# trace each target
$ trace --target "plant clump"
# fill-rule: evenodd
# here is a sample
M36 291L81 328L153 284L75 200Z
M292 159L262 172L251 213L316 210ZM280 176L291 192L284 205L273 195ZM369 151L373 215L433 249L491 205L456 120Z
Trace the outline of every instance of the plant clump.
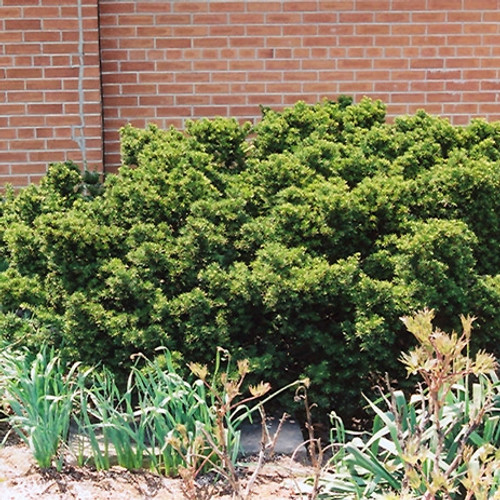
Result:
M495 372L497 365L495 357L482 351L471 357L469 350L472 325L472 317L461 317L462 333L448 334L433 326L434 311L426 309L410 317L403 318L403 322L418 341L418 346L402 356L401 360L409 375L417 375L421 380L418 390L408 397L400 390L390 387L379 402L367 401L375 416L372 431L362 433L346 432L339 417L335 417L332 442L335 452L321 479L320 498L363 499L367 498L402 499L487 499L500 498L500 383Z
M500 125L475 119L466 127L454 127L446 120L421 112L386 123L383 103L364 99L358 103L345 98L309 105L302 102L279 112L267 108L254 128L230 118L191 122L186 130L124 127L121 132L123 166L116 175L83 177L73 163L51 165L39 186L33 185L16 194L8 190L0 207L0 330L3 340L37 348L43 341L60 348L62 357L91 366L98 360L114 372L126 376L132 354L139 351L152 358L158 346L166 346L176 359L210 365L215 347L222 346L239 357L248 358L253 371L249 383L266 380L276 386L302 378L311 379L310 396L323 411L334 408L347 419L358 412L361 391L369 391L387 371L393 378L403 376L396 358L414 342L397 318L427 306L437 311L436 321L444 329L459 326L451 318L470 312L481 318L472 347L491 350L497 345L500 322L500 252Z

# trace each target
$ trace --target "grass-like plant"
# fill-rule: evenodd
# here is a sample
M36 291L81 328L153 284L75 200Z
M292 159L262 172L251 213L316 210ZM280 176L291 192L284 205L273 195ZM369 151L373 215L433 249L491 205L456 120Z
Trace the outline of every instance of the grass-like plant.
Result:
M191 446L199 444L202 428L211 433L214 429L215 417L201 381L197 380L191 383L183 379L175 370L170 354L167 350L165 356L166 370L155 361L146 360L146 365L144 369L133 368L131 374L138 400L134 414L136 419L144 421L148 430L149 448L149 458L151 466L155 471L170 475L177 475L179 467L185 465L185 458Z
M0 376L2 380L4 404L9 405L11 413L9 420L12 427L20 437L29 447L37 464L42 468L50 467L56 458L56 463L60 468L62 459L60 455L61 445L67 441L73 404L73 377L79 365L75 364L68 370L51 348L44 346L33 360L26 351L16 351L4 348L0 358Z
M422 382L418 391L409 398L401 391L390 388L379 403L367 402L376 415L371 433L349 433L344 430L342 422L336 416L334 428L336 449L329 470L322 478L322 498L362 499L367 498L410 499L487 499L500 497L500 410L499 383L494 371L496 364L494 357L481 351L472 360L468 351L473 319L462 317L463 332L447 334L432 326L433 311L425 310L411 317L403 318L404 323L420 344L401 358L409 374L421 376Z
M196 379L189 381L180 376L175 369L170 353L166 351L161 364L157 359L151 361L140 354L130 372L126 387L121 391L110 371L91 368L82 371L76 363L68 370L52 348L43 347L34 358L26 351L5 349L0 356L0 395L10 411L9 422L30 447L38 465L44 469L56 463L60 469L64 462L63 453L73 453L80 465L91 463L98 469L107 469L114 463L131 470L147 467L156 472L167 475L181 475L184 480L187 497L199 498L202 490L195 481L201 473L210 470L228 481L237 498L248 498L259 467L243 490L236 469L241 424L255 412L260 411L264 423L263 405L272 397L286 390L289 386L279 389L262 401L262 397L270 391L270 385L263 383L250 387L248 396L242 396L244 380L249 370L249 362L241 359L234 368L228 352L222 349L217 350L214 368L210 377L205 366L191 363L190 367ZM70 423L77 430L69 437Z
M210 453L204 433L209 435L216 430L216 414L202 381L188 382L176 372L169 352L167 350L162 367L157 360L152 361L141 355L137 355L138 361L143 361L143 366L136 365L131 369L125 391L119 389L112 374L106 371L81 374L77 381L78 405L74 418L78 426L78 434L76 454L80 463L84 463L86 457L99 469L108 469L113 461L129 470L147 467L156 472L167 475L177 475L180 467L186 467L186 458L192 464L201 462L200 471L205 470L207 461L203 461L204 454ZM227 429L229 438L228 443L232 454L238 453L232 449L239 444L234 434L236 429Z

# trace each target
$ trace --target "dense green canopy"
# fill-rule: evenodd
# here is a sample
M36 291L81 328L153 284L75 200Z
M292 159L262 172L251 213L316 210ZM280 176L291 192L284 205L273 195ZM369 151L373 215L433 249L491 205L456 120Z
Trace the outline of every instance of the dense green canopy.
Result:
M73 163L53 164L39 186L32 185L18 194L8 193L0 211L0 332L5 338L36 346L43 338L62 348L68 356L89 363L100 361L117 370L129 366L131 354L140 350L151 357L160 344L178 353L186 361L210 361L217 346L226 347L235 355L251 359L258 377L272 382L275 387L305 375L312 380L312 397L321 407L349 415L357 409L361 390L368 391L386 371L396 377L400 352L412 342L399 318L426 306L438 310L437 322L447 329L459 313L478 315L476 345L495 351L500 330L500 125L474 119L468 127L454 127L446 120L421 112L386 123L384 104L366 99L357 104L343 98L314 105L298 104L281 112L264 109L262 119L255 127L224 118L189 123L185 132L158 129L153 125L142 131L128 126L121 130L123 167L100 186L98 177L80 171Z

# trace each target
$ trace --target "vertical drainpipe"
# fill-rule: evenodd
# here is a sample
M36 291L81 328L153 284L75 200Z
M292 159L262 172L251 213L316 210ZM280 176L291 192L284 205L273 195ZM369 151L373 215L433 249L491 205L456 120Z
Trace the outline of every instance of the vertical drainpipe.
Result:
M99 80L100 106L101 132L101 152L102 158L101 162L102 166L102 175L104 179L106 171L105 164L105 145L104 128L105 124L104 119L104 106L103 99L104 99L102 75L102 64L101 41L101 28L100 9L100 5L99 0L96 0L97 30L98 54Z
M79 125L72 125L72 138L77 143L81 153L82 161L84 170L87 170L86 138L85 135L85 122L84 105L85 101L84 88L84 73L85 69L84 48L84 34L83 17L82 0L77 0L77 5L78 9L77 13L78 19L78 113L80 121Z
M72 139L78 144L81 154L84 172L88 169L86 141L86 133L85 128L86 124L84 107L85 101L84 84L85 68L84 35L83 10L82 0L77 0L78 32L78 105L79 125L72 126ZM101 155L102 173L104 177L105 171L104 152L105 148L104 137L104 121L102 75L101 43L100 22L100 15L99 0L96 0L97 33L99 78L99 82L98 86L99 90L101 130Z

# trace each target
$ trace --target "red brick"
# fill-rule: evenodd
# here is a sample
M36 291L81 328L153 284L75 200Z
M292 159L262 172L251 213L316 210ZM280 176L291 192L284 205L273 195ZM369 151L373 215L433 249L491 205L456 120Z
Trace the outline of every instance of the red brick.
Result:
M445 89L448 91L460 92L462 93L473 92L477 93L480 89L480 83L477 81L447 81L445 84ZM488 94L483 94L486 95ZM481 99L476 99L479 100Z
M454 80L461 79L461 70L451 70L445 69L447 70L429 70L426 75L426 78L430 80Z
M156 71L148 75L139 74L139 82L154 81L164 81L169 79L165 78L165 72L174 72L182 71L186 72L190 71L194 68L193 64L190 60L172 61L158 61L155 66L156 66ZM173 76L170 73L169 77Z
M374 90L377 92L383 91L388 93L399 92L405 92L409 90L409 82L399 82L381 81L374 83Z
M180 54L179 60L193 59L202 59L203 57L203 50L201 49L195 48L197 49L187 49L180 51L181 56ZM174 58L168 57L167 60L170 60Z
M41 19L27 19L21 18L19 19L6 19L4 22L4 30L21 31L31 31L29 30L37 31L41 29Z
M444 61L439 58L420 58L416 59L412 59L410 62L410 67L419 69L420 68L440 68L444 67Z
M30 162L38 162L47 163L55 161L54 158L54 151L49 151L44 150L42 151L30 151L28 155ZM31 165L26 165L25 173L34 174L33 169ZM13 173L23 173L20 167L17 167L17 170L13 165ZM44 174L45 170L44 168L43 172Z
M12 67L14 68L6 68L6 74L8 79L37 79L42 78L42 68L18 68Z
M20 116L9 116L9 127L22 127L26 126L27 117L26 119L27 112L26 114L24 106L23 112L17 114ZM29 119L30 125L34 127L42 126L46 125L46 120L44 116L38 115L36 116L30 116ZM7 106L2 105L2 110Z
M347 58L364 58L366 53L366 47L348 47L346 53Z
M7 183L11 185L16 188L21 188L27 186L30 182L30 181L29 177L25 176L9 175L9 176L4 178L2 182L2 184ZM32 166L33 171L36 167L37 166L32 165ZM27 161L27 157L26 159L23 161Z
M126 27L120 26L121 27L115 26L101 26L100 33L103 38L115 37L118 38L130 37L135 36L136 32L136 26L124 26Z
M322 71L318 72L320 81L350 81L354 80L355 73L352 71L339 71Z
M404 103L408 102L415 103L425 103L424 94L406 93L390 92L390 102L395 103L400 103L398 102Z
M181 38L184 37L203 37L207 36L209 32L209 28L206 26L176 26L172 28L173 36Z
M403 68L408 67L408 63L405 59L398 58L390 59L392 58L383 58L377 59L373 61L373 69L399 69Z
M7 179L4 177L10 175L11 169L10 165L6 164L0 164L0 191L3 191L3 186L5 182L8 182L8 177Z
M438 23L434 24L430 24L426 25L426 32L431 35L438 34L462 34L464 29L462 25L458 23ZM454 45L456 44L451 44Z
M1 5L0 6L0 19L6 19L21 18L22 12L21 8L19 7L5 7ZM31 7L24 7L25 11Z
M155 16L157 26L158 25L168 25L166 26L181 24L191 24L191 16L187 14L168 14L166 15L159 15ZM196 15L194 21L197 25Z
M266 22L268 23L284 25L291 24L298 24L302 22L302 15L295 13L270 13L266 15Z
M0 151L0 164L4 163L8 165L12 165L11 168L11 173L16 173L16 167L15 163L22 162L26 162L28 158L28 153L24 152L15 152L7 151L9 152ZM30 165L31 169L34 167Z
M113 14L134 13L138 2L132 0L127 1L122 1L118 2L114 1L100 1L99 3L100 15Z
M252 93L265 93L265 84L261 83L231 83L230 86L230 94L236 94L241 93L246 95Z
M500 119L500 104L498 103L492 103L484 104L484 103L479 105L479 114L489 114L494 113L498 116L494 119L499 122Z
M131 84L129 85L122 85L121 88L123 95L134 95L155 94L157 91L157 87L153 84Z
M135 33L132 31L136 31L136 35L139 37L151 37L153 38L158 37L162 37L171 36L173 33L173 28L169 26L139 26L136 28L131 28L132 32L130 35L134 37ZM113 36L118 36L118 34L114 33Z
M384 24L367 24L365 25L360 25L356 26L355 31L357 35L388 35L391 30L391 26Z
M203 2L179 2L175 1L177 2L173 2L173 12L181 12L185 13L190 12L203 12L208 11L208 7L210 2L205 1Z
M492 80L498 78L497 71L489 69L464 69L462 73L463 78L467 80L472 80L476 79L481 80Z
M375 22L380 23L391 23L391 29L397 28L401 24L406 25L410 23L410 14L407 12L375 12ZM407 0L403 0L405 5L412 5L412 3Z
M225 105L229 106L240 105L246 104L247 99L246 96L236 95L231 95L225 94L223 95L214 95L212 98L212 103L215 105ZM231 114L231 108L228 113Z
M246 75L246 80L250 82L261 81L259 82L266 81L281 81L281 73L275 72L265 71L267 72L248 72Z
M355 6L357 10L364 11L378 11L376 10L385 11L391 11L391 0L357 0Z
M198 94L194 95L178 95L175 99L176 105L200 105L205 104L207 105L211 103L211 98L209 95Z
M462 6L462 0L428 0L428 9L433 10L438 10L445 11L449 9L460 10Z
M191 48L193 41L189 38L167 38L163 39L156 39L154 42L154 46L157 48ZM148 41L148 39L145 40Z
M210 74L201 72L187 72L183 73L176 73L174 78L175 82L195 82L206 81L206 82L210 81Z
M229 62L229 70L234 71L258 71L264 69L264 61L260 60L233 60ZM268 67L267 64L271 61L267 61L266 68Z
M16 140L10 141L10 148L13 150L30 150L45 149L46 143L45 139L34 139L30 140L26 138L21 139L23 140Z
M466 24L464 26L463 32L466 33L484 34L485 33L496 33L498 28L497 23L486 23L482 22L484 23Z
M485 103L491 102L495 102L497 97L497 93L495 92L486 92L482 91L484 92L478 92L474 93L474 98L473 96L474 101L481 102L487 102Z
M263 47L265 44L265 39L262 37L255 37L251 38L243 37L234 37L229 40L230 47ZM283 46L279 38L270 37L266 41L268 45L277 46ZM284 37L283 44L284 42L284 46L289 46L288 42L291 37Z
M38 43L32 43L28 44L22 43L16 43L14 44L4 44L4 50L5 54L9 55L28 54L33 55L41 53L42 46ZM2 41L1 38L1 32L0 35L0 41Z
M282 82L278 83L266 83L265 88L266 88L266 93L291 94L292 93L299 92L304 84L302 84L299 82Z
M229 93L229 84L214 84L203 83L195 85L195 94L205 94L210 95L214 94Z
M136 2L136 8L137 12L156 13L163 13L171 11L171 3L163 1L161 2Z
M193 47L198 48L214 48L212 47L220 48L227 47L230 40L226 37L205 37L207 38L192 39Z
M222 2L207 2L210 4L209 9L212 12L241 12L245 11L246 7L245 2L229 2L226 1Z
M251 28L262 28L259 26L251 26L247 27L243 26L219 25L215 25L217 26L212 26L208 27L208 29L210 36L217 37L241 36L245 36L245 32L250 35ZM256 34L262 34L257 32Z
M250 12L254 11L261 12L267 12L280 11L282 6L282 1L252 1L247 3L247 10Z
M135 72L133 73L153 71L155 70L155 63L153 62L140 61L136 62L130 61L121 61L120 64L120 71L125 72Z
M477 10L498 9L500 6L498 0L464 0L464 9Z
M348 69L366 69L372 67L372 62L363 58L364 59L358 59L351 58L347 59L339 60L337 64L339 69L343 70Z
M280 36L283 28L279 25L274 25L266 24L264 25L253 25L245 27L247 37L248 36Z
M339 36L339 44L342 46L373 46L374 37L368 36ZM391 43L392 45L392 40Z
M466 58L473 57L475 54L475 48L473 47L455 47L455 53L457 57L462 58ZM483 56L485 55L484 53L480 55Z
M318 27L314 25L289 25L287 26L283 26L282 31L283 35L286 36L292 35L293 36L300 36L304 37L313 35L311 36L317 35L318 31ZM331 37L330 40L331 43Z
M286 67L285 65L284 69L293 69L294 66L300 67L305 70L318 70L331 69L335 67L335 61L330 60L326 59L312 59L308 60L305 60L301 62L294 60L288 60L278 61L276 62L289 63L293 63ZM268 62L273 62L272 60ZM267 62L266 65L267 68Z
M258 56L256 55L257 53L256 49L250 48L241 48L236 52L238 57L243 59L248 58L256 58L254 57L264 58L268 57L265 53L265 49L259 50ZM285 57L291 57L291 51L288 49L277 49L276 53L280 50L284 51L289 52L288 56ZM276 57L281 57L277 55ZM274 54L270 54L271 56ZM285 56L280 56L283 57Z
M229 17L229 23L234 25L235 24L246 24L244 25L253 24L259 24L264 23L264 13L260 12L255 12L251 13L243 13L231 14Z
M445 22L449 16L454 13L440 12L412 12L412 17L411 15L412 22L421 23L438 23Z
M35 130L31 128L21 128L17 130L17 137L20 139L33 139L35 136ZM23 142L25 141L20 141Z
M500 81L484 81L480 82L480 90L483 91L493 90L494 91L500 91Z
M456 46L471 45L481 45L482 41L482 35L473 35L469 34L467 35L449 35L447 38L447 44Z
M473 114L477 114L478 105L474 103L450 103L445 106L446 112L449 113L454 113Z
M424 11L427 9L426 0L392 0L391 7L390 11Z
M455 58L451 57L446 59L446 66L449 68L472 68L479 67L481 63L481 58ZM498 66L498 60L497 63Z
M210 117L223 116L227 116L228 112L227 106L215 106L193 106L193 112L196 117Z
M144 38L135 37L128 39L129 38L119 40L119 47L122 49L148 49L159 48L158 42L162 42L164 39ZM176 41L172 45L176 47L184 47L185 40L177 41L181 39L175 39Z
M373 22L374 18L374 12L351 12L349 13L339 13L339 21L342 23L351 23L355 24L362 23L369 23Z
M319 0L319 6L320 10L333 10L337 11L344 10L354 10L355 6L355 0Z
M283 11L294 11L301 12L310 11L314 11L318 10L318 6L317 2L307 1L298 1L288 0L285 2L283 2Z
M8 94L8 99L7 99L9 103L20 102L30 102L28 103L37 102L43 102L45 94L42 92L24 91L16 92L11 90Z

